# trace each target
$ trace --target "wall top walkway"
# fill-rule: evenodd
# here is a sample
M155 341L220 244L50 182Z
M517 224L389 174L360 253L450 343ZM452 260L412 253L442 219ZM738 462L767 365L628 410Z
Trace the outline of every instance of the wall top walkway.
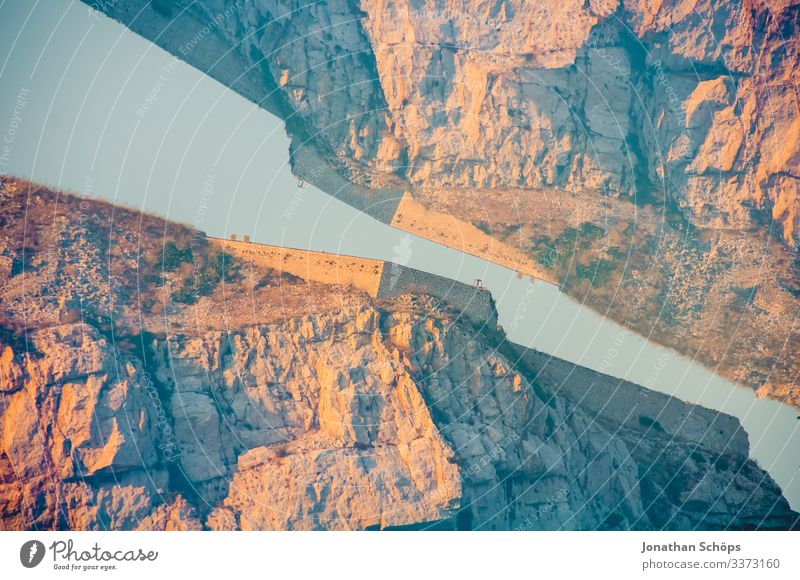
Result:
M393 263L380 260L287 247L209 237L232 255L254 263L309 280L327 284L347 285L367 292L371 297L381 299L408 293L429 295L457 309L473 322L496 324L497 316L491 294L487 289Z

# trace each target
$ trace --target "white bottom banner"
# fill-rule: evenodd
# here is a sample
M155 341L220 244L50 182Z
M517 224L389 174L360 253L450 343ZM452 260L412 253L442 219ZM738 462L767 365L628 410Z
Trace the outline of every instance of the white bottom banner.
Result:
M3 578L169 578L171 574L198 574L202 578L252 576L271 578L320 577L336 579L494 577L532 578L553 575L626 578L672 578L680 574L700 578L800 578L800 537L790 532L687 533L585 532L211 532L0 532L0 567Z

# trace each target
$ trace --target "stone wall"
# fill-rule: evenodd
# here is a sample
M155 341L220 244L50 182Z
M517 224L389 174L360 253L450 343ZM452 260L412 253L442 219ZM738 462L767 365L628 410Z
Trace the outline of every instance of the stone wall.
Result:
M534 369L538 380L551 385L559 396L564 396L602 420L638 431L650 431L682 440L689 440L718 453L734 453L749 448L747 435L735 418L629 383L515 344L521 358ZM393 263L354 257L236 241L213 239L233 255L307 279L328 284L345 284L365 291L373 298L388 298L408 293L429 295L456 309L472 322L480 325L489 324L493 329L497 322L496 310L490 292L486 289Z
M537 266L532 259L521 252L519 248L494 238L474 225L463 220L449 213L443 212L424 205L412 197L411 193L405 192L389 225L393 227L458 250L515 271L521 276L526 275L547 281L553 284L559 283L542 268Z
M367 187L345 179L333 164L326 160L313 146L302 142L298 137L293 137L290 151L292 171L297 177L306 181L326 193L386 224L391 223L404 194L403 189L387 187Z
M374 298L387 298L408 293L427 294L457 309L472 321L479 324L488 323L493 326L497 323L497 317L491 294L488 290L390 262L343 255L240 241L208 238L233 256L309 280L327 284L347 285L364 291Z
M749 442L747 434L736 418L696 405L685 403L681 400L614 377L609 376L522 346L514 345L522 361L530 365L535 371L537 381L549 385L555 395L567 398L602 421L626 427L635 431L664 435L675 440L691 442L718 453L747 456Z
M209 238L215 243L234 256L246 260L309 280L327 284L347 285L364 291L373 297L377 297L384 261L356 257L238 241Z

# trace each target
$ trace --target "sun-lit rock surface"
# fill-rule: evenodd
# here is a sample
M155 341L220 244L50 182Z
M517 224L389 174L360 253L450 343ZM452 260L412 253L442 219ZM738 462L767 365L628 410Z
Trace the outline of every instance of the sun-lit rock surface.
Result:
M96 5L103 11L286 120L294 171L325 190L395 226L519 270L555 280L573 297L765 396L800 406L800 390L794 385L800 362L784 353L800 349L800 333L793 313L800 309L800 117L796 81L800 50L797 0L639 2L632 0L535 2L478 0L458 5L440 0L294 2L290 0L207 0L180 4L126 0ZM427 211L428 219L406 220L396 208L401 196L407 205ZM582 235L586 228L602 228L602 236Z
M217 255L213 243L185 245L199 237L183 227L116 207L113 224L142 223L135 236L103 227L112 223L111 206L79 199L7 179L1 253L17 264L2 282L3 318L0 333L0 525L5 529L351 529L431 526L448 529L651 529L791 528L797 518L768 474L747 458L748 441L736 420L650 391L634 416L615 405L614 413L598 411L593 390L583 404L575 394L599 384L634 401L642 388L519 349L507 342L499 327L479 325L426 295L404 295L378 301L353 288L311 283ZM79 285L45 283L64 255L84 277ZM84 303L76 318L72 312L82 293L99 291L88 282L114 256L99 293L105 300ZM275 289L298 295L299 303L280 306ZM65 230L74 234L54 252L49 242ZM160 280L149 280L157 263L166 268ZM82 207L92 216L83 220L74 209ZM136 292L128 284L133 277L142 280ZM13 308L24 298L25 310Z
M800 119L794 80L798 55L798 2L698 2L663 3L606 1L588 2L472 2L468 8L439 0L302 3L280 0L252 3L206 0L189 8L198 21L217 22L213 32L229 42L249 65L266 69L279 94L315 136L314 141L357 179L385 181L399 175L410 183L486 188L507 187L591 189L615 196L632 194L639 174L647 176L698 225L730 227L748 226L752 207L781 222L786 240L792 243L798 222L798 199L789 201L783 181L800 179ZM138 5L136 0L107 6L110 15L124 19ZM163 8L160 15L167 22L176 11ZM203 61L185 46L183 57Z

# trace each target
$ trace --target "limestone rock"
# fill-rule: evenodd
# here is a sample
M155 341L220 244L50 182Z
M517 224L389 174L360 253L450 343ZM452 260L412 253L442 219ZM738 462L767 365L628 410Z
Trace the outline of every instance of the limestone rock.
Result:
M721 291L707 293L726 284L725 262L716 269L709 236L768 258L766 281L746 264L736 275L747 288L759 286L778 303L797 306L800 209L800 118L795 77L800 56L800 3L794 0L648 2L640 0L505 2L472 1L459 6L440 0L298 2L291 0L205 0L183 4L181 10L155 9L145 0L103 3L100 9L286 120L294 172L335 196L395 226L508 266L508 255L523 254L510 266L533 275L532 262L552 269L538 277L554 278L582 301L624 323L637 317L643 277L650 289L680 287L679 307L658 293L655 311L702 312L707 296L721 306L713 332L726 337L739 333L740 311ZM706 317L688 320L686 315L642 321L635 330L650 335L654 323L666 326L653 337L691 357L704 349L703 362L733 380L797 405L798 390L789 386L799 370L787 357L769 361L754 343L762 337L773 347L787 341L775 328L788 329L792 321L782 318L773 329L748 332L731 358L726 340L699 341L710 324ZM633 215L637 231L660 230L651 237L670 245L669 255L653 264L641 239L607 257L603 239L593 246L592 263L625 271L625 284L591 282L592 292L552 266L552 256L535 251L544 227L555 239L564 222L577 229L583 222L608 230L606 222ZM400 220L397 200L413 196L429 220ZM729 358L758 361L746 378ZM434 227L444 215L461 236ZM565 258L586 268L588 255ZM754 317L771 321L775 313L758 310ZM689 235L670 227L685 222L692 228ZM631 261L644 263L646 271L632 271ZM696 254L703 267L687 260L686 253ZM215 23L212 35L202 32L209 21ZM777 233L783 244L764 242ZM797 344L796 331L787 342Z
M649 175L654 186L673 198L691 220L704 227L740 227L749 225L750 206L782 222L785 239L791 244L797 224L797 197L790 202L778 179L800 179L799 114L794 79L800 47L797 1L715 2L562 1L529 3L513 0L500 3L477 0L457 8L443 0L407 0L389 3L371 0L301 4L288 0L254 2L205 0L188 7L181 15L189 26L224 14L216 31L248 66L263 69L265 87L275 86L281 106L302 120L298 131L313 135L313 144L352 180L373 185L398 183L492 190L507 187L589 189L617 197L644 186L640 175ZM140 0L130 0L101 7L123 20L136 13L131 25L170 48L170 39L159 33L160 16L136 8ZM210 52L183 55L202 68L212 64ZM731 185L730 173L754 177ZM665 162L666 152L681 149L680 157ZM209 72L217 77L231 74L216 68Z

